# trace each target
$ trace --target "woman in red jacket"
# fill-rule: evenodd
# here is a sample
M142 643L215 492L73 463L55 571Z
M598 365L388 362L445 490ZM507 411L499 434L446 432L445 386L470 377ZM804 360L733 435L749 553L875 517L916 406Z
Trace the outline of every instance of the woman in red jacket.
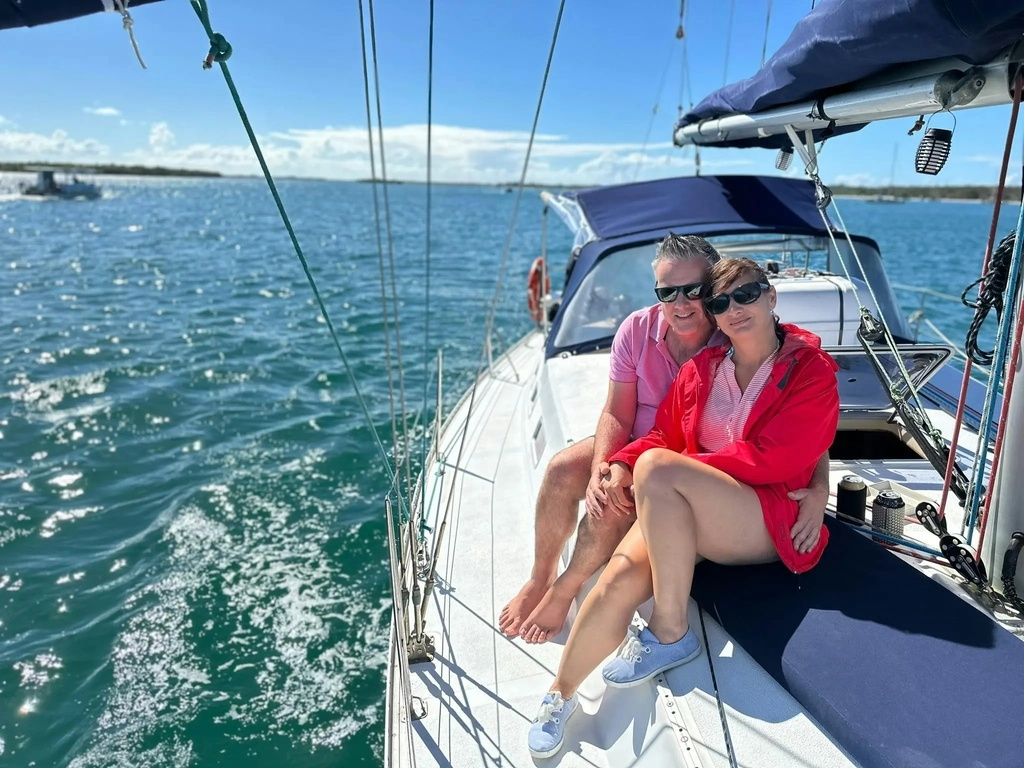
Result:
M702 558L725 564L751 564L780 560L793 572L803 572L817 564L829 536L824 526L805 544L796 548L792 532L799 507L789 493L807 486L819 458L830 446L837 426L839 403L835 361L821 349L819 337L775 318L776 292L759 266L749 258L725 259L712 269L705 305L732 345L705 349L682 367L658 413L653 430L612 457L605 490L622 502L633 489L638 521L621 543L576 617L554 682L530 730L529 748L537 756L553 755L561 746L564 723L577 707L576 688L621 641L637 608L654 594L654 607L649 626L628 638L621 654L603 669L604 680L612 687L633 686L699 655L701 645L686 619L694 566Z

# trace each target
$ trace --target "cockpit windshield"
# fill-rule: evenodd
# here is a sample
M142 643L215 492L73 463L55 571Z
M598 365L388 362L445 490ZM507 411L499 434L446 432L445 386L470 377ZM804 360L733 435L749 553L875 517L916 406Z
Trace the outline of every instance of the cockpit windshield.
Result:
M617 249L603 256L588 273L563 309L554 344L557 349L569 349L611 338L622 321L631 313L656 302L652 264L657 246L656 241ZM768 273L844 275L843 263L855 279L864 280L846 240L839 240L841 262L837 257L829 237L760 234L719 236L707 238L725 258L746 256L765 266ZM899 336L909 337L909 330L885 274L879 252L866 240L855 240L856 251L891 329Z

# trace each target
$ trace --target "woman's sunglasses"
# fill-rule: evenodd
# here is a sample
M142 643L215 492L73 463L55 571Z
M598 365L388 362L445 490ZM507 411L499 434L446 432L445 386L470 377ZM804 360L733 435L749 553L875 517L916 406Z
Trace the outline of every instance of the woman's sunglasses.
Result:
M699 299L704 288L704 283L693 283L680 286L661 286L655 287L655 293L660 302L667 303L674 302L681 292L687 300L694 301Z
M771 286L766 282L751 282L738 287L731 292L719 294L713 297L704 299L705 306L713 315L720 315L727 311L730 303L730 298L740 305L746 305L751 304L759 299L763 291L767 291Z

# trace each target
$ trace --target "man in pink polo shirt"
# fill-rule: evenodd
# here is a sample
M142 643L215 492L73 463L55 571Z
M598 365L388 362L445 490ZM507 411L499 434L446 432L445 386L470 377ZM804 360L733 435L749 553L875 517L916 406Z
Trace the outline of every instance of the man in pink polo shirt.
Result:
M700 304L700 292L710 267L721 257L703 237L670 235L659 244L653 264L659 303L628 315L617 331L611 347L608 395L594 436L574 444L554 455L546 470L536 503L535 558L530 579L500 613L499 627L507 636L521 635L526 642L541 643L560 632L573 599L584 583L609 557L636 519L632 503L622 507L601 489L601 478L608 473L607 458L638 437L646 435L654 424L655 414L682 365L704 347L729 343L723 334L714 327ZM798 550L820 527L828 497L828 458L825 454L819 464L810 488L792 494L800 503L799 519L792 532ZM577 541L569 564L561 575L557 575L558 557L577 524L579 502L584 500L587 514L579 521Z

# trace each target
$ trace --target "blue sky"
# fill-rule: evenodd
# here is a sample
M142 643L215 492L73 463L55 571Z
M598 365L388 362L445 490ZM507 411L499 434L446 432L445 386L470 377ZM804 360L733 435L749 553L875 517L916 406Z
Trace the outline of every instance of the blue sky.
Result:
M209 44L187 0L167 0L135 9L135 30L148 70L140 69L118 17L108 13L41 28L1 31L0 160L125 162L253 173L259 171L219 71L200 68ZM529 177L540 183L609 183L693 172L693 152L671 147L671 132L679 101L681 48L675 38L679 0L568 0ZM352 179L369 175L357 1L209 0L212 23L234 46L230 67L275 174ZM518 177L558 5L556 0L437 0L435 21L434 176L443 181L504 182ZM917 138L905 135L912 120L881 123L830 143L821 160L826 183L887 184L894 145L900 148L896 183L995 184L1010 107L959 112L952 158L936 180L912 172ZM422 179L425 167L427 1L378 0L375 8L386 150L390 178ZM729 4L726 0L689 0L687 27L693 102L724 83L748 76L760 66L767 0L737 0L728 63L726 57ZM705 173L773 172L774 153L766 150L704 150ZM768 43L769 57L809 8L809 0L774 0ZM646 147L644 141L656 102L659 106Z

